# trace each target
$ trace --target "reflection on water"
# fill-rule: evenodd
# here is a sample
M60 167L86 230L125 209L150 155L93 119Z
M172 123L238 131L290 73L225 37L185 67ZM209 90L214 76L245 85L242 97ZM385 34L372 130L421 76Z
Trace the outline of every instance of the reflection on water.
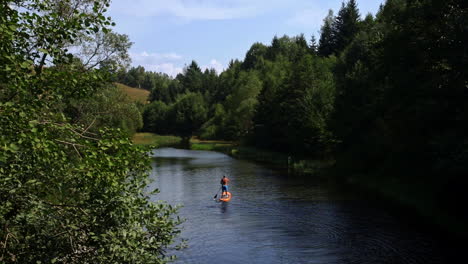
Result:
M328 184L314 181L310 178L290 177L246 161L235 160L223 154L213 152L181 150L169 148L155 150L152 154L154 158L152 176L155 180L151 187L160 188L160 193L153 198L165 200L172 204L183 204L179 214L188 220L183 224L182 237L188 239L189 248L177 253L179 257L178 263L372 263L445 263L447 256L438 241L405 224L404 218L395 216L383 208L373 206L361 199L342 194ZM219 188L219 180L224 174L231 179L230 191L234 195L229 203L216 202L213 198Z
M227 203L223 202L222 204L221 202L220 208L220 212L223 214L228 213L228 211L229 203Z

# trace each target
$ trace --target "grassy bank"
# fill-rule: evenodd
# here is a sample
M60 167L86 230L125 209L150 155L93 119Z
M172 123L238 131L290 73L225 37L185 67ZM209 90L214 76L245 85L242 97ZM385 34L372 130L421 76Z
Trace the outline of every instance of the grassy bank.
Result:
M222 152L228 154L231 150L236 144L236 143L229 141L206 140L201 140L194 138L193 137L190 141L190 149L195 150L215 151Z
M148 146L152 146L156 148L159 147L175 147L180 145L181 143L181 139L180 137L172 136L167 136L159 135L151 133L137 133L133 135L132 140L134 144Z
M235 158L248 160L257 162L276 169L287 170L292 173L301 174L317 174L323 169L333 165L333 161L307 160L297 160L283 153L268 151L246 146L242 146L235 142L228 141L208 140L200 140L196 138L192 138L190 141L190 149L194 150L215 151L224 153ZM132 140L135 144L148 146L161 147L177 147L182 148L182 141L180 137L172 136L164 136L151 133L137 133L133 136Z
M218 151L229 155L235 158L248 160L257 162L276 169L287 170L292 173L299 174L317 174L324 168L330 167L334 161L307 160L297 160L283 153L269 151L247 146L242 146L235 142L225 141L204 140L200 140L192 138L190 142L190 149L197 150Z
M340 182L346 182L346 188L369 195L375 198L369 198L380 202L385 202L396 207L407 211L409 215L413 214L419 216L418 219L425 220L430 228L436 225L441 233L446 232L466 237L468 233L465 223L451 215L438 204L434 196L435 190L431 189L429 184L417 187L416 183L404 183L397 180L378 176L379 175L351 175L348 171L328 170L333 167L335 161L311 160L295 160L287 155L282 153L267 151L250 147L242 146L235 142L207 140L199 140L193 137L190 142L190 149L195 150L216 151L224 153L236 158L257 162L271 168L282 170L286 170L290 173L316 176L331 175L333 178L339 175ZM135 144L157 147L181 147L181 138L173 136L163 136L150 133L138 133L132 138Z
M136 101L145 104L148 102L148 98L150 94L150 92L146 90L137 88L130 87L126 85L118 83L115 83L116 86L120 89L129 97L134 101Z
M242 159L251 160L274 168L288 170L288 172L296 174L313 175L317 175L323 171L323 169L327 168L333 165L335 161L329 160L298 159L283 153L270 151L256 148L252 147L243 146L239 146L231 149L230 155L234 157Z

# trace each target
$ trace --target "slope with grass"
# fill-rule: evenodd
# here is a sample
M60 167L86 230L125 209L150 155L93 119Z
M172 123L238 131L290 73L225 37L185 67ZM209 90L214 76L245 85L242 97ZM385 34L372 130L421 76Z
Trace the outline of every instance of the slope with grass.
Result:
M119 83L115 83L115 85L119 88L133 100L145 104L148 102L148 98L150 93L149 91L143 89L135 88Z

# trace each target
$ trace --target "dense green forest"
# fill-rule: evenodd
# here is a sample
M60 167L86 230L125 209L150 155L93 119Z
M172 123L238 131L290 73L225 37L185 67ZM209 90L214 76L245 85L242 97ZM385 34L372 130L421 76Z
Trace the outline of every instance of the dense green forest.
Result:
M465 0L387 0L376 14L361 15L355 0L345 1L336 14L332 11L324 18L320 36L275 36L269 45L254 42L243 60L232 60L225 71L204 70L194 61L175 77L147 71L142 67L129 68L128 50L132 44L126 35L113 32L111 18L105 16L110 0L89 1L85 0L14 0L0 2L0 263L163 263L171 257L166 255L179 231L176 209L163 203L151 203L147 190L149 159L145 150L134 147L128 136L139 130L161 134L237 141L249 146L285 153L295 159L333 160L333 170L344 180L385 188L439 221L449 221L453 228L467 227L468 215L459 205L467 187L465 178L468 173L468 31L468 8ZM150 91L150 104L132 102L114 86L114 81Z
M251 146L286 153L296 159L307 158L334 160L336 172L348 180L365 182L370 185L384 186L392 193L400 193L401 199L412 204L416 199L421 207L426 207L426 213L449 215L461 223L468 220L466 210L459 210L452 201L459 199L466 189L465 178L468 172L468 109L466 101L468 95L467 70L468 9L465 1L457 0L440 1L430 0L413 1L399 0L387 0L375 15L361 15L355 0L345 1L336 14L331 10L324 19L318 42L313 36L308 40L305 35L274 37L270 45L255 42L247 52L243 61L233 60L224 72L218 74L213 70L202 71L194 61L174 78L163 74L148 72L142 67L121 70L116 77L118 81L151 91L150 101L143 113L144 131L162 134L175 134L186 138L195 135L203 139L220 139L240 141Z
M135 147L127 137L142 126L141 107L127 98L112 83L113 74L128 64L128 49L131 45L127 36L111 32L112 18L104 16L110 0L94 1L16 0L0 2L0 263L163 263L171 258L166 252L179 230L174 208L163 203L152 203L146 189L150 164L146 151Z

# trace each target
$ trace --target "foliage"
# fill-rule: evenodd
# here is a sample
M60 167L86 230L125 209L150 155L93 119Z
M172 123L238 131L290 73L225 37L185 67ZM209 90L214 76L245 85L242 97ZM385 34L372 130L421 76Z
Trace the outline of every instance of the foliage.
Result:
M245 137L253 127L252 120L257 102L257 96L260 92L262 85L257 73L253 71L248 72L241 72L238 77L232 93L226 99L224 108L227 116L224 132L224 138L233 139Z
M466 110L463 101L466 97L466 30L467 8L460 0L440 1L424 0L420 1L388 0L375 16L369 14L362 20L355 0L350 0L343 3L336 15L330 10L323 23L318 45L313 37L309 46L303 35L274 37L269 45L254 43L247 52L243 61L233 60L225 71L217 75L209 71L203 72L194 61L177 77L153 91L153 101L162 101L172 109L178 104L184 109L196 109L186 102L182 104L180 99L190 93L199 93L204 100L199 99L199 108L206 122L186 129L203 138L239 140L264 148L279 150L298 156L333 157L351 173L366 174L373 170L380 177L403 178L413 181L431 177L436 181L437 175L450 171L453 175L445 177L457 181L466 168L463 164L467 156L466 143ZM166 118L167 133L174 133L182 127L183 114ZM148 116L171 112L165 110ZM155 117L146 120L160 120Z
M295 159L318 158L336 162L336 167L343 176L384 185L395 186L395 190L408 190L408 194L401 193L397 195L411 197L415 193L431 193L427 196L416 199L435 201L432 206L466 221L467 217L461 210L441 206L451 199L456 199L467 188L462 182L468 170L467 91L467 27L468 13L466 4L460 0L437 1L433 0L387 0L375 15L369 14L362 19L355 0L344 1L336 16L331 9L322 24L318 46L313 36L309 45L303 36L274 36L270 44L254 43L247 52L243 61L232 60L226 70L218 75L213 71L202 71L194 61L183 73L153 89L151 101L163 101L167 109L157 102L145 114L145 128L154 129L146 121L160 124L160 118L164 117L165 123L156 127L170 134L184 129L187 136L194 134L206 139L230 139L270 150L280 151ZM203 124L192 125L187 111L180 109L191 109L203 115ZM197 106L181 99L193 96L198 93ZM178 103L179 113L177 119L174 109Z
M190 138L194 131L198 130L200 127L206 120L207 111L203 97L198 93L191 93L189 92L179 98L171 108L169 114L171 120L174 120L174 130L175 134L184 138Z
M152 132L159 134L167 134L171 132L173 124L169 119L169 115L170 107L161 101L154 101L145 107L143 114L144 127L144 131Z
M261 43L254 43L246 54L245 58L242 64L242 68L245 70L254 69L258 69L263 67L264 61L267 55L268 47Z
M95 127L107 127L120 128L128 134L131 135L143 127L142 115L135 102L131 99L119 88L111 84L106 87L96 92L93 97L79 100L73 100L65 110L65 112L71 119L73 123L84 125L89 124L93 124L89 131L93 132Z
M342 52L353 40L355 36L359 31L360 17L356 2L355 0L349 0L345 6L344 2L337 16L334 21L333 27L335 40L334 42L335 46L334 48L336 53Z
M149 162L145 151L135 148L121 130L95 126L92 122L72 123L62 110L76 102L91 109L98 109L103 106L103 101L115 91L101 89L102 97L90 99L97 91L108 85L106 79L108 75L104 69L84 69L64 48L82 35L90 36L96 32L107 32L111 22L103 14L108 6L108 1L33 1L2 1L0 16L0 176L0 263L161 263L167 261L166 250L178 232L177 225L179 220L174 217L175 209L168 205L149 202L149 196L145 192Z
M144 130L150 132L161 134L174 134L184 137L188 137L197 132L200 127L207 119L208 113L214 111L214 106L216 102L218 84L218 76L214 69L206 70L203 73L196 62L192 62L185 70L174 79L162 78L156 84L151 91L150 98L151 104L146 107L144 113ZM152 75L151 71L145 74ZM197 112L191 113L192 110ZM208 105L212 105L211 109Z
M218 103L215 106L213 117L205 123L204 123L200 129L201 130L200 137L200 138L205 139L214 139L221 138L225 137L225 132L224 134L223 128L226 127L226 113L224 108L223 105Z
M76 44L70 45L69 49L74 51L73 53L76 57L80 58L83 63L83 67L88 69L98 67L103 68L114 73L120 69L126 67L130 64L130 58L128 51L132 44L127 35L115 33L109 30L104 31L99 31L90 36L85 34L80 36Z
M329 12L327 16L324 20L324 22L321 28L321 32L318 49L318 53L322 56L328 56L334 53L335 51L335 46L336 46L333 26L335 19L333 12L333 10L329 10Z
M462 195L467 186L465 179L468 158L467 137L466 80L467 48L466 29L460 26L468 19L468 9L462 1L414 1L392 0L383 5L375 19L368 17L361 23L361 30L341 54L335 74L337 81L335 133L342 142L337 150L337 165L353 175L375 176L374 182L392 182L396 190L404 189L397 186L410 186L406 192L400 192L397 196L410 197L415 193L426 193L418 199L433 200L430 205L442 218L447 214L457 221L466 223L467 215L454 207L442 206Z
M188 92L200 93L202 89L203 81L203 74L200 68L196 62L192 61L190 65L184 69L184 70L183 74L180 74L177 78L180 82L182 88L183 86L183 93Z
M336 17L333 14L332 9L324 20L324 23L321 29L321 34L318 51L321 56L328 56L333 54L338 55L352 42L355 36L360 31L360 15L355 0L349 0L345 5L344 1Z
M141 66L136 67L132 67L128 70L125 68L120 69L116 74L115 81L124 84L128 86L137 88L144 89L151 92L150 99L151 101L156 100L172 100L167 90L168 86L171 82L172 78L166 74L147 71Z

